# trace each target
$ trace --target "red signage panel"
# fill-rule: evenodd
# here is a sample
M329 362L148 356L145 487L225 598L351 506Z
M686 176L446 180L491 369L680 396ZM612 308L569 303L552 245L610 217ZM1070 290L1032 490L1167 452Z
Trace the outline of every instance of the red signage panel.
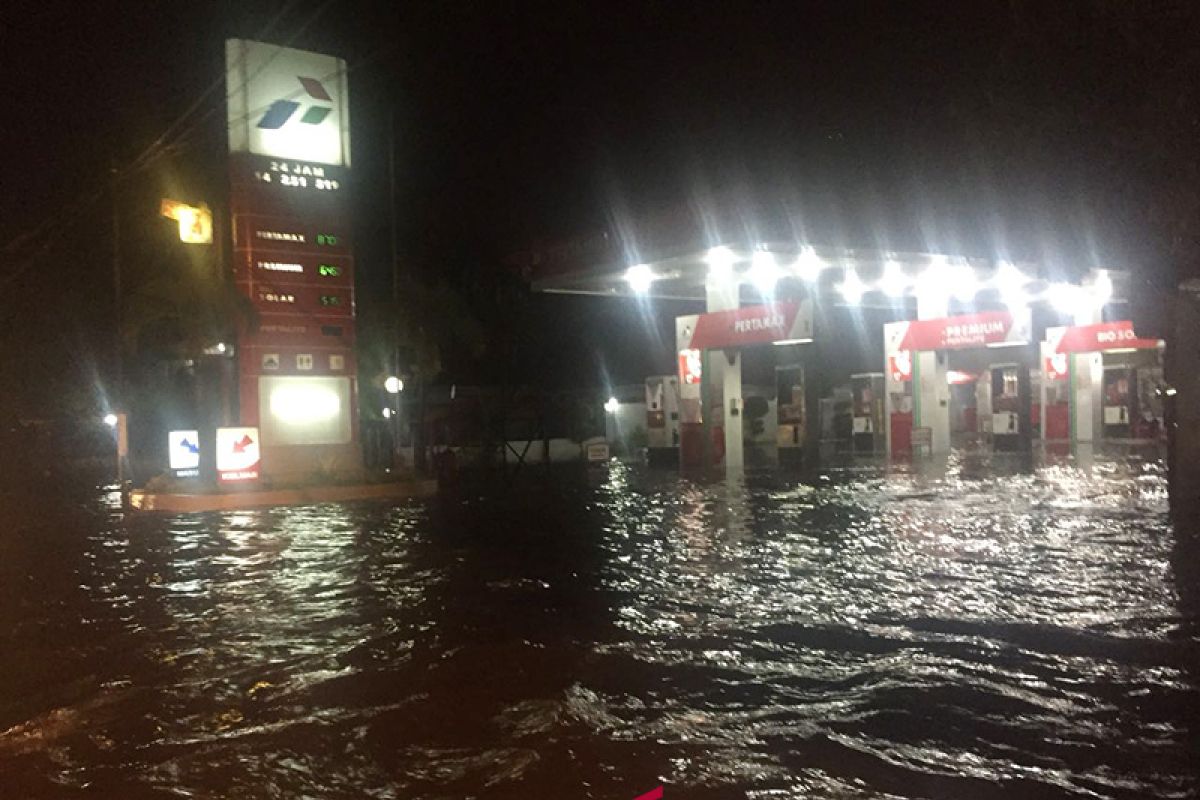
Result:
M776 303L714 312L698 315L688 346L692 349L704 349L733 347L793 340L808 340L812 338L812 321L809 303Z
M315 253L293 253L255 248L256 249L239 249L234 256L234 273L237 280L300 284L319 286L353 286L353 259L347 256Z
M352 247L349 226L339 223L308 220L302 218L253 213L241 213L236 215L234 232L236 249L252 251L265 250L288 253L308 253L320 256L324 254L348 256L352 253Z
M1102 351L1112 349L1156 349L1159 341L1152 339L1142 339L1137 337L1131 321L1124 320L1083 326L1066 327L1062 332L1055 348L1056 353L1074 353ZM1051 331L1046 331L1049 339Z
M349 171L346 167L303 162L242 153L230 155L231 200L233 208L282 217L318 219L328 222L346 220L348 209L346 198Z
M1030 323L1027 312L1018 320L1010 311L987 311L970 314L934 319L909 321L896 349L903 351L925 351L972 348L996 344L1015 344L1029 341Z
M339 344L298 344L285 345L272 343L243 345L239 352L239 372L243 375L336 375L355 375L357 365L353 349Z
M238 281L238 285L251 300L260 314L319 314L325 317L352 317L354 313L354 299L352 291L347 287L324 287L292 284L272 281L261 281L250 284Z
M239 340L248 345L272 344L276 343L319 346L351 346L355 339L355 328L353 319L313 314L272 314L259 313L256 327L244 329Z

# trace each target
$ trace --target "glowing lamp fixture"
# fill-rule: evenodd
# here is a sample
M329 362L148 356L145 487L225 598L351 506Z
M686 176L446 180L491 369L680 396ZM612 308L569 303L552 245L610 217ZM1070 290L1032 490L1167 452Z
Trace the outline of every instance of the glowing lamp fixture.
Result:
M858 276L856 271L852 269L846 269L842 283L837 288L847 302L853 305L857 305L861 300L867 288Z
M748 277L761 294L768 295L774 292L776 283L780 277L780 272L773 254L764 250L754 252Z
M616 414L619 408L619 401L614 397L609 397L604 406L605 411L610 414Z
M112 413L108 413L103 417L103 421L107 426L115 428L118 423L118 418L116 414Z
M210 244L213 239L213 222L212 213L207 205L202 204L197 208L176 200L162 199L160 206L161 215L178 222L180 242L194 244Z
M390 419L392 415L392 410L388 407L384 407L382 410L382 415L384 419Z
M705 259L709 269L708 276L711 281L718 282L725 282L731 279L734 273L734 265L737 260L735 253L729 248L725 246L716 246L709 250Z
M885 265L883 274L879 281L879 287L888 297L897 298L903 296L908 286L908 280L899 263L889 260Z
M812 247L805 246L801 251L797 259L795 267L795 271L798 277L809 283L813 283L818 280L823 267L823 263Z
M630 267L626 270L624 278L634 292L638 294L644 294L648 292L653 282L657 277L648 265L643 264L639 264Z
M404 385L403 381L398 376L390 376L386 378L384 385L385 390L390 394L397 394L403 391Z

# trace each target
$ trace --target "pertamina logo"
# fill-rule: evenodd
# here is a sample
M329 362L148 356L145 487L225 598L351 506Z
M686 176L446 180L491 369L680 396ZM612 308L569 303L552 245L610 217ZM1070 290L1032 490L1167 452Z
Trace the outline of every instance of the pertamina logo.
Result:
M259 129L276 130L281 128L290 121L301 107L302 103L291 99L279 99L272 103L257 124ZM321 82L313 78L296 76L306 94L315 101L333 102L331 97ZM332 109L330 106L310 103L299 118L299 123L317 126L326 119Z

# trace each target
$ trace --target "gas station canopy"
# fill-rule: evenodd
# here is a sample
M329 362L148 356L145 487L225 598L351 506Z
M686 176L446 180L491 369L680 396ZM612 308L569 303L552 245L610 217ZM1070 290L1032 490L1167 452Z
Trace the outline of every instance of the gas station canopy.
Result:
M943 254L809 246L784 241L741 245L735 243L699 248L690 246L661 249L636 262L616 257L607 234L567 244L523 253L516 262L537 292L706 302L706 289L714 280L738 283L745 303L804 293L824 296L830 288L837 291L836 301L851 305L892 307L925 294L951 297L963 305L1011 305L1047 301L1063 312L1072 313L1081 305L1124 301L1126 274L1094 269L1086 282L1068 282L1049 275L1040 265ZM1073 269L1073 278L1088 273L1086 269Z

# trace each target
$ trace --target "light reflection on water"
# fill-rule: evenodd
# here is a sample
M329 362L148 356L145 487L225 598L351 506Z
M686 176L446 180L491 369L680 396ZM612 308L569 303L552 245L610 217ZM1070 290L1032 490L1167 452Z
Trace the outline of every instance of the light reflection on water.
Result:
M805 481L763 474L705 484L615 464L583 481L569 476L398 507L369 504L124 520L98 497L90 510L54 509L0 541L0 795L160 797L631 797L665 781L672 795L694 797L1190 797L1200 790L1200 648L1195 606L1198 554L1177 540L1167 519L1161 466L1132 460L1024 471L960 460L936 469L834 468Z

